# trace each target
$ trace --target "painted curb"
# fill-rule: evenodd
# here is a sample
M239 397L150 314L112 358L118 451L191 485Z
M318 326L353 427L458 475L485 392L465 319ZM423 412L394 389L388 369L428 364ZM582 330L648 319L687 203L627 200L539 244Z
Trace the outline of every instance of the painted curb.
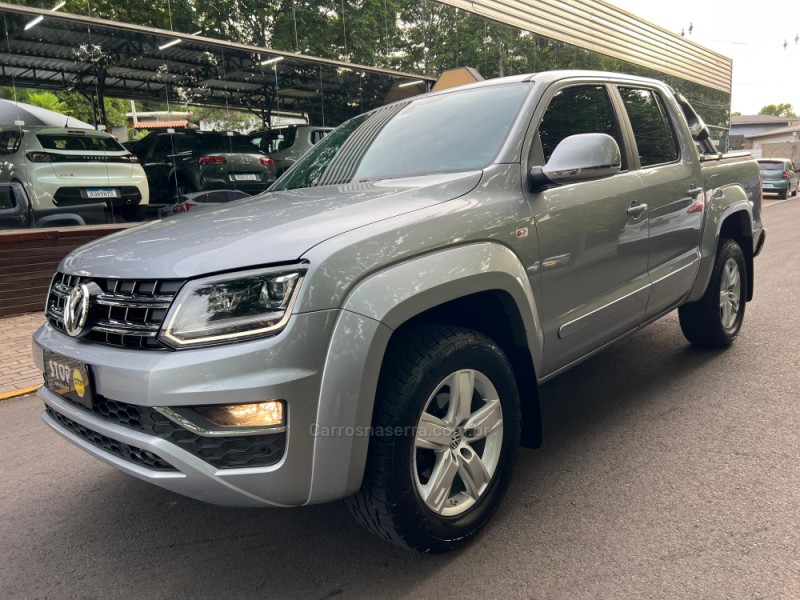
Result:
M23 388L2 393L0 393L0 401L1 401L21 396L29 394L39 389L40 385L36 385L31 387Z

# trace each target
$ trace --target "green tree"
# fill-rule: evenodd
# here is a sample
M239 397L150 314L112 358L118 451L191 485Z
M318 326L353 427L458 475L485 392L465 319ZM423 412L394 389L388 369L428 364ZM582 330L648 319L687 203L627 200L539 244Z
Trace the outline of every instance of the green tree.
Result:
M796 117L791 103L782 103L780 104L770 104L761 108L758 114L765 115L770 115L784 117Z

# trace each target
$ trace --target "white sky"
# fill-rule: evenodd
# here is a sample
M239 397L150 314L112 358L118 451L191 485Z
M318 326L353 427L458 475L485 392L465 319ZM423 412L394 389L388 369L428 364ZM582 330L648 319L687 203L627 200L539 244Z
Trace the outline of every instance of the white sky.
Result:
M606 0L613 4L659 26L677 33L684 29L688 38L714 51L733 59L732 110L747 114L756 114L766 104L792 103L795 113L800 114L800 43L795 44L794 38L800 33L800 0L768 0L763 3L739 0ZM691 35L687 32L691 22L694 26ZM784 51L783 44L785 39L789 45Z

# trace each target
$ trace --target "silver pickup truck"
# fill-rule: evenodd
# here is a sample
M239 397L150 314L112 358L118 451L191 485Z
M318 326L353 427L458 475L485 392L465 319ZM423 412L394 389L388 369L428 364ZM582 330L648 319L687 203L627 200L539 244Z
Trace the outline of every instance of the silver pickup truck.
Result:
M724 348L737 338L753 288L754 259L764 243L759 168L747 157L716 154L707 129L686 100L658 81L612 73L561 71L509 77L401 101L353 118L330 133L263 195L204 212L165 219L100 239L73 252L61 262L47 298L47 322L34 336L34 359L45 375L43 420L70 442L128 474L202 501L231 506L298 506L347 498L355 518L382 538L420 551L445 552L471 539L492 516L509 485L519 445L537 446L541 434L536 386L676 308L687 340L699 346Z

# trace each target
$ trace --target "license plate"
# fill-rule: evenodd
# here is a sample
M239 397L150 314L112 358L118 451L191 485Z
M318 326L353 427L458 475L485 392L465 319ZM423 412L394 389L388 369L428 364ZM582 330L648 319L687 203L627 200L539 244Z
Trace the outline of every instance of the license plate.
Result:
M259 177L255 174L233 174L233 180L238 181L257 181Z
M773 186L773 184L765 183L764 184L764 188L772 188Z
M98 188L94 189L87 189L86 194L87 198L117 198L118 194L117 190L112 188Z
M44 373L45 387L57 394L89 408L92 408L92 392L88 367L83 363L50 351L44 350L44 357L45 372Z

